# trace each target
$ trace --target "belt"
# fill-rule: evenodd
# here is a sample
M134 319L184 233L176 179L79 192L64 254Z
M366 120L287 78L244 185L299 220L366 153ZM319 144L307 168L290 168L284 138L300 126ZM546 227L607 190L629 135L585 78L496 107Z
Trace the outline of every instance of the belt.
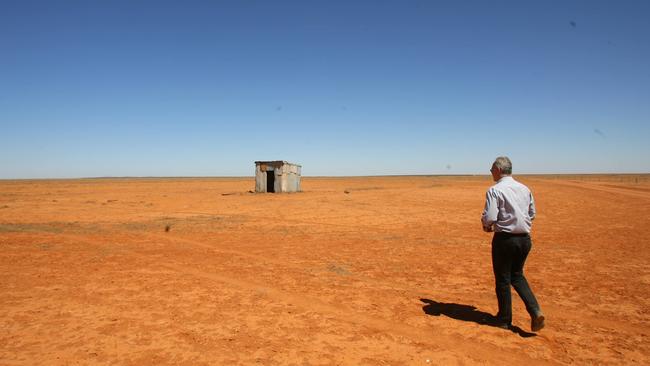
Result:
M529 236L529 233L517 233L501 232L497 232L496 231L495 236L508 237L524 237Z

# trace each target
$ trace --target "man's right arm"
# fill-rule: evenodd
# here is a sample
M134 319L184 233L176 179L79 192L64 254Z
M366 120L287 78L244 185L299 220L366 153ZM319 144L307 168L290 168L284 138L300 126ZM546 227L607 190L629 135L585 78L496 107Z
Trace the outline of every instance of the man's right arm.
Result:
M536 215L536 210L534 200L532 193L530 193L530 200L529 211L528 213L531 220L535 220L534 219Z
M496 222L498 218L498 198L495 190L489 189L486 194L486 200L484 210L481 219L484 231L489 232L493 231L493 226Z

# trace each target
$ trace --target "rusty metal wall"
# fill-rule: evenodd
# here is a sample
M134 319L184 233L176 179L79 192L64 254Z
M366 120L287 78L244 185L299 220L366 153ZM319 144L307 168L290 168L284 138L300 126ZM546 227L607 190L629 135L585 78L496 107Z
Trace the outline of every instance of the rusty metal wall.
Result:
M271 173L272 171L275 176L274 185L274 189L276 193L285 192L300 192L301 190L300 180L301 176L301 166L282 161L271 161L267 162L256 162L256 168L255 175L256 179L255 192L262 193L267 192L267 172Z

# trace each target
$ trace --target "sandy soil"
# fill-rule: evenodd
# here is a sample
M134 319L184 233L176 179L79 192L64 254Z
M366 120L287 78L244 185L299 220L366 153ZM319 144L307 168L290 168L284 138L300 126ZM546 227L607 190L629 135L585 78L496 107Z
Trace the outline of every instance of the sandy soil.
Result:
M546 328L537 334L529 333L529 319L519 299L513 294L515 333L480 323L497 309L490 260L490 234L482 233L479 220L485 191L492 182L486 177L303 178L303 194L252 194L253 179L118 179L38 181L0 181L0 365L75 365L94 364L145 365L173 364L178 365L385 365L550 364L650 364L650 178L643 176L520 177L535 193L539 213L533 231L534 246L526 266L528 278L548 318Z

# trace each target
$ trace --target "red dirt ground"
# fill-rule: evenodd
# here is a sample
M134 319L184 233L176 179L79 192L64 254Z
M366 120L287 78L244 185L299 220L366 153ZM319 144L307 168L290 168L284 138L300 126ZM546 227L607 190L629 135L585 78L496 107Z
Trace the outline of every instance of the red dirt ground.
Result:
M492 183L488 177L422 177L304 178L302 194L252 194L253 179L118 179L35 181L0 181L0 365L69 365L100 364L139 365L229 365L233 364L296 365L559 364L650 364L650 178L642 176L538 176L520 177L534 192L539 212L533 228L533 249L527 263L526 274L548 318L547 327L536 335L529 333L529 317L513 290L514 322L521 329L513 332L481 324L478 319L497 311L490 259L490 234L483 233L479 222L485 191Z

